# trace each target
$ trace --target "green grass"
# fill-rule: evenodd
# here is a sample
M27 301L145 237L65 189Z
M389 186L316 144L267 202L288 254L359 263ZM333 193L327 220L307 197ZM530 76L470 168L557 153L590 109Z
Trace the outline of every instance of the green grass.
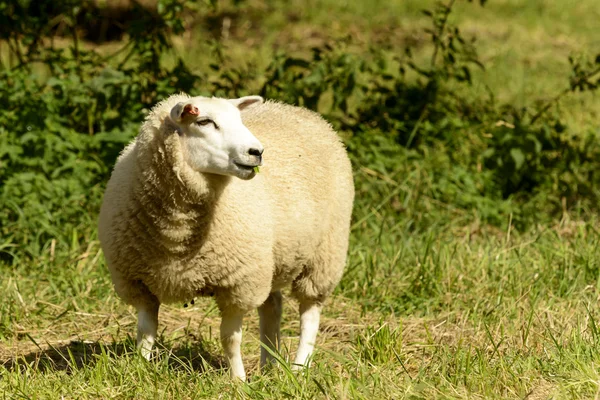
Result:
M243 354L250 381L244 384L229 381L218 339L218 312L210 299L203 299L188 309L176 304L161 308L159 356L148 364L134 353L135 313L116 297L99 248L92 216L82 207L78 230L66 231L51 225L56 237L42 248L32 247L12 266L0 263L0 398L275 398L396 399L405 398L590 399L600 391L600 311L597 305L600 291L599 230L596 216L564 214L560 220L522 232L515 231L509 216L499 229L480 223L487 204L459 207L461 192L454 201L437 201L431 182L438 168L453 168L447 160L411 158L411 152L393 144L391 149L370 148L353 156L357 194L347 271L338 289L325 306L314 362L308 373L296 375L289 372L287 360L293 357L297 343L298 327L296 304L288 299L284 308L283 343L279 367L260 374L257 313L245 318ZM574 51L597 51L600 35L596 28L600 11L594 0L583 0L574 5L561 1L490 0L484 8L461 1L453 17L467 35L475 35L486 70L479 72L471 96L485 96L487 84L501 99L517 102L547 98L568 85L568 55ZM307 2L294 1L271 8L258 1L248 1L249 12L235 18L225 47L228 63L268 63L276 48L303 53L308 45L324 43L352 33L356 52L387 34L397 39L398 52L408 42L422 43L419 28L426 24L419 11L433 1L349 2L314 0ZM577 130L595 129L599 122L597 95L574 95L563 101L561 107ZM206 33L199 26L193 35L177 43L190 66L206 69ZM0 237L0 249L8 251L19 244ZM424 45L419 48L419 57L427 57L430 49ZM19 222L25 231L27 221Z
M24 271L4 271L1 289L4 295L0 310L2 318L0 356L5 364L1 372L0 389L10 397L50 398L62 395L68 398L97 398L118 397L141 398L216 398L221 394L264 399L289 395L293 398L402 398L414 395L426 398L524 398L530 392L552 393L558 398L589 398L597 392L600 332L597 306L599 265L596 259L600 237L593 220L586 223L566 220L562 224L526 234L510 232L479 232L473 227L435 226L424 232L411 232L406 221L388 227L384 219L359 202L357 217L369 216L353 230L348 270L338 290L326 306L314 364L307 376L289 374L287 363L263 375L258 372L258 331L256 314L247 316L243 351L250 378L249 384L231 384L223 364L217 336L219 319L213 303L206 298L190 309L177 305L163 307L160 317L160 357L149 364L135 355L131 336L135 334L135 314L115 297L95 241L71 257L41 257L35 276ZM285 303L283 360L296 350L298 324L293 300Z

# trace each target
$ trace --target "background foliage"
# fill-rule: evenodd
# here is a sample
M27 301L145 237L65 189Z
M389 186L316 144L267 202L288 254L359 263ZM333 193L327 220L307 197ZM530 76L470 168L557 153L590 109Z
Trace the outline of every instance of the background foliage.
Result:
M173 35L183 34L189 12L207 5L171 0L161 1L153 8L132 2L136 17L121 29L128 39L107 54L80 43L98 30L85 27L99 11L95 2L20 1L2 4L0 19L3 40L7 43L0 80L2 115L0 150L0 228L6 244L1 257L10 264L15 257L36 256L55 237L59 243L69 243L72 237L92 228L103 188L118 151L131 139L149 106L176 91L234 97L247 93L250 87L266 97L297 104L322 112L344 135L354 159L383 175L414 162L431 172L430 183L418 194L469 211L484 224L503 225L509 214L520 229L561 215L564 209L598 209L598 178L595 172L599 153L595 131L574 135L554 105L571 92L596 90L600 56L591 61L581 56L571 56L572 74L564 77L566 90L541 104L534 99L519 106L496 100L494 93L477 97L464 88L473 84L473 70L486 68L478 58L474 38L465 38L458 27L448 21L454 2L437 4L424 12L430 23L422 29L433 50L427 58L417 58L409 44L400 53L386 40L358 52L350 36L334 44L326 43L299 54L279 52L262 70L254 65L240 67L229 62L223 44L213 40L209 70L192 72L174 48ZM216 1L209 4L212 18L220 15ZM244 9L244 1L230 4L232 10ZM378 197L371 187L364 191ZM421 227L431 223L424 216ZM117 28L105 28L105 35Z

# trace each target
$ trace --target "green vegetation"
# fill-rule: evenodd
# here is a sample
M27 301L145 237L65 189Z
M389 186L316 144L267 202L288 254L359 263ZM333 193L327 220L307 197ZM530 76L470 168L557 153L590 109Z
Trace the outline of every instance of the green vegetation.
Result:
M64 2L21 0L0 5L0 291L0 392L4 398L416 398L593 398L600 389L600 312L597 305L600 282L598 214L600 203L599 102L596 91L600 73L598 9L595 0L563 1L490 0L484 3L457 0L431 1L244 0L192 2L173 0L150 1ZM325 310L313 368L304 375L292 375L285 361L296 348L298 324L294 302L286 302L280 367L262 374L258 370L258 331L256 314L247 316L243 351L251 382L244 384L232 383L224 372L218 336L218 312L208 298L187 309L175 304L160 309L160 356L150 364L134 355L135 315L114 294L97 239L96 219L104 187L117 154L135 134L149 106L180 89L193 94L228 96L258 94L318 110L341 132L354 164L357 194L347 272ZM103 17L121 10L119 28L106 26Z

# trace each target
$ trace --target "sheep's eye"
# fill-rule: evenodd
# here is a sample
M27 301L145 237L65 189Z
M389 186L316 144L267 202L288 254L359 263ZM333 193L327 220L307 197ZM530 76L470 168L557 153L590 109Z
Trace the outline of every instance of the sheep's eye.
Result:
M202 120L196 121L197 124L201 126L204 126L209 124L211 123L215 124L213 123L215 122L210 119L204 119Z

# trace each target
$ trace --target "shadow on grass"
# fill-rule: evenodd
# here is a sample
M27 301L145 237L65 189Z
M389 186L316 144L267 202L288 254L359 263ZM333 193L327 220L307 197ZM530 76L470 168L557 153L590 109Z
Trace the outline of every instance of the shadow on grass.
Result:
M85 341L73 341L69 344L58 346L51 346L47 349L41 349L0 361L0 365L10 371L19 371L23 372L29 369L33 369L43 373L58 371L70 373L86 367L93 367L100 357L107 357L111 359L141 357L137 352L133 342L127 340L119 343L108 343ZM159 363L167 363L169 368L175 370L189 370L203 373L208 367L219 370L225 368L226 364L223 358L212 354L207 351L202 342L192 344L187 344L172 348L157 346L160 350L158 354L154 353L154 357L150 362Z

